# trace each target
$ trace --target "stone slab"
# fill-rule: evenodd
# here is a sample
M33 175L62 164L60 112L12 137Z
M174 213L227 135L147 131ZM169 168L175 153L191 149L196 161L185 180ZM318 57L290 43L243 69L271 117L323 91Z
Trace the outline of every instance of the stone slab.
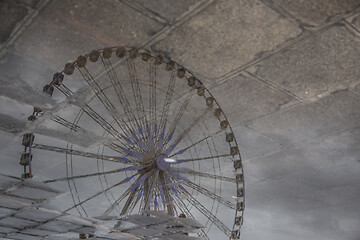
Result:
M341 90L328 95L314 102L299 105L256 120L248 124L250 128L269 137L274 140L284 144L285 145L291 145L309 138L313 138L339 131L353 128L360 126L360 105L359 96L347 90Z
M185 0L181 1L173 0L157 0L153 1L141 0L137 0L133 1L137 3L150 11L155 13L166 19L167 21L172 22L177 18L189 10L193 4L197 2L198 1L192 0Z
M79 227L78 225L74 225L73 223L65 222L66 221L52 220L54 221L50 221L36 228L37 229L45 230L50 231L62 233L65 232L70 232L70 231Z
M358 14L358 15L354 17L351 19L350 20L353 25L359 30L360 30L360 14Z
M0 225L2 226L9 227L13 228L22 229L34 226L38 223L35 223L35 222L22 219L21 219L14 217L7 217L0 220Z
M360 59L360 37L346 29L344 26L334 26L326 30L314 35L294 46L288 50L274 55L259 63L255 72L259 77L272 82L281 87L288 90L302 99L307 99L328 92L343 88L349 85L360 81L360 69L356 67Z
M57 71L47 65L40 62L30 60L15 53L8 53L0 60L0 83L1 85L0 94L16 101L22 104L35 105L39 106L49 104L50 107L55 102L47 95L42 93L43 86L51 82L53 74ZM32 113L27 111L26 115L30 115ZM23 120L27 120L25 116Z
M40 222L44 222L56 217L60 215L59 214L52 211L47 210L43 209L27 208L15 214L16 217L29 220Z
M295 100L289 96L279 92L271 88L267 85L254 79L239 75L220 84L210 90L210 91L219 104L229 121L232 127L235 128L246 122L279 110L281 106Z
M58 68L62 68L70 60L75 60L78 56L106 46L127 45L135 45L146 40L162 28L162 25L136 11L119 1L114 1L108 0L100 2L96 1L67 1L54 1L49 3L43 10L41 14L22 35L15 45L15 47L20 53L39 60L44 63L49 63Z
M261 53L275 49L278 45L291 38L295 37L301 33L300 29L293 25L286 19L259 1L231 0L233 1L218 1L211 5L206 9L173 31L164 39L153 46L153 48L164 53L194 72L207 78L214 79L219 78L225 74L257 58Z
M278 0L271 0L276 4L282 7L283 9L291 14L303 23L310 26L318 26L323 24L335 18L335 19L339 18L344 14L350 11L354 10L360 6L360 2L356 0L335 0L337 1L329 0L315 0L317 1L309 0L296 1Z
M341 133L321 138L317 141L283 150L273 154L246 162L245 167L245 174L253 177L259 181L263 181L287 178L291 178L294 181L303 183L309 186L313 189L317 191L354 184L358 183L358 173L360 169L358 157L360 153L360 148L358 147L360 143L360 128L347 131Z
M255 158L261 157L270 153L279 151L283 148L281 144L271 139L252 130L242 126L242 127L235 129L234 132L237 142L239 146L240 152L243 160L249 160Z
M2 44L6 42L11 35L14 30L21 21L25 18L28 13L28 10L24 7L18 5L9 1L3 1L0 5L0 46L1 48Z

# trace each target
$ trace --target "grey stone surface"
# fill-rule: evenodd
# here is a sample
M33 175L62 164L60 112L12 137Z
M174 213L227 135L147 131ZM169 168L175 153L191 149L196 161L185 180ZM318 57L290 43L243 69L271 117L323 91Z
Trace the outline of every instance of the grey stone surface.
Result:
M60 215L61 214L57 213L43 209L41 209L27 208L15 214L16 217L29 220L40 222L44 222L56 217Z
M314 102L300 105L256 120L248 124L249 127L271 138L284 144L293 144L306 139L317 137L337 131L358 127L360 124L360 105L359 96L347 90L335 92Z
M271 179L281 179L286 177L293 178L293 181L298 181L308 185L317 190L329 189L357 183L358 173L360 165L356 164L359 159L360 149L358 145L360 142L360 128L347 131L337 134L321 138L317 141L298 146L288 149L282 150L273 154L246 162L246 173L254 177L260 181Z
M35 222L22 219L21 219L14 217L7 217L0 220L0 225L2 226L14 228L19 229L23 229L29 227L35 226L37 223Z
M359 1L355 0L315 0L317 1L309 0L298 1L276 0L271 0L275 3L294 16L302 22L307 25L314 26L318 26L325 23L330 20L334 18L338 18L342 15L359 7L360 5Z
M16 184L21 182L21 180L11 177L4 175L0 175L0 191L2 191L6 190L12 186Z
M78 225L75 225L72 223L67 222L58 220L52 220L54 221L50 221L36 228L37 229L45 230L50 231L61 233L66 232L68 232L79 227Z
M295 37L300 34L300 30L283 17L259 1L245 1L247 0L233 1L219 1L210 6L199 14L191 19L169 34L166 38L155 45L154 49L163 52L198 74L211 79L218 78L227 73L253 60L263 52L273 50L278 45L291 38Z
M271 139L252 130L245 127L240 127L233 130L240 150L241 155L243 160L247 160L260 157L268 154L272 152L276 152L281 150L282 146L280 143L276 142Z
M40 93L44 84L50 81L56 69L61 69L66 61L75 59L79 55L104 46L122 44L134 45L146 41L156 34L157 38L152 40L153 47L183 64L202 78L220 102L234 129L243 159L246 188L246 210L241 239L254 240L262 239L291 240L315 239L320 240L357 240L360 235L359 196L360 116L359 111L360 87L358 67L359 44L356 28L360 29L359 13L349 14L358 5L358 1L305 0L301 1L267 0L163 1L124 0L88 1L49 1L38 13L35 8L45 1L27 0L1 1L21 6L38 15L28 23L13 44L8 46L9 53L0 59L0 121L5 131L0 131L1 173L20 177L23 170L18 161L22 150L21 137L10 133L19 121L23 125L33 105L51 102ZM20 223L26 206L38 206L38 202L24 199L35 192L40 200L53 196L54 192L35 189L46 187L29 183L24 190L18 189L16 197L0 194L0 214L14 213L20 217L9 221L15 224ZM33 172L37 180L53 179L66 176L65 154L34 150ZM63 239L78 238L78 234L69 231L83 226L83 221L67 216L43 226L45 230L28 228L19 232L33 236L58 235L47 239ZM62 147L66 146L68 129L45 123L40 132L48 137L36 133L36 142ZM40 204L44 207L61 211L74 205L67 182L59 181L50 185L65 192ZM209 157L209 149L228 155L231 146L224 140L225 131L212 137L217 146L212 146L212 141L205 141L198 145L196 155ZM232 158L220 157L220 164L213 160L205 163L202 172L233 176ZM75 180L81 200L101 190L98 176ZM237 191L234 183L222 183L219 191L220 181L212 179L202 185L210 190L217 188L217 193L227 200L233 201ZM103 194L83 205L89 216L100 216L108 206L108 198ZM192 140L201 139L219 129L219 123L212 113L206 121L209 131L197 127L190 135ZM98 163L93 159L85 163L78 156L72 163L75 175L97 172ZM190 103L194 108L186 112L178 127L183 127L204 109L205 99L198 98ZM220 204L217 213L230 227L233 221L233 211ZM81 88L77 75L65 79L72 91ZM125 177L123 172L106 177L110 185L117 183ZM197 198L206 208L211 209L213 200L198 194ZM18 14L10 15L6 12L5 22L1 21L0 26L16 22ZM214 225L214 231L209 231L210 239L224 239ZM25 216L43 222L48 216L29 213ZM158 85L167 86L168 77L157 71L157 77L162 78ZM111 190L115 198L126 190L126 186ZM0 239L6 233L18 230L0 226ZM294 18L299 19L309 32L303 34ZM257 65L242 71L243 76L234 77L239 71L255 61ZM77 143L87 147L90 141L79 137ZM148 73L146 68L137 74L147 80ZM96 152L94 148L78 147L83 151ZM345 26L328 24L336 21L345 22ZM307 101L301 102L289 97L294 95ZM93 126L90 119L83 122L86 127ZM62 109L67 118L74 112ZM79 212L74 209L68 212L79 217ZM112 164L104 167L109 170L119 166ZM5 180L0 177L0 186L7 185ZM175 98L181 97L185 91L178 91ZM16 238L27 239L24 235L11 235ZM329 94L335 89L350 89ZM343 15L354 28L341 19ZM58 102L58 92L51 98ZM159 32L166 26L170 31ZM101 239L118 238L110 235ZM199 166L185 165L200 170ZM185 12L190 18L181 18ZM208 179L201 176L201 183ZM293 41L298 43L289 49ZM78 98L90 96L85 93ZM191 211L200 216L193 207ZM160 232L163 226L156 226ZM90 129L99 134L98 129ZM105 115L105 110L98 113Z
M106 0L100 4L96 1L53 1L46 7L42 13L24 33L21 39L16 43L15 47L20 53L39 60L44 63L48 63L62 69L65 64L69 60L75 60L80 55L90 52L95 49L102 48L107 46L126 45L136 45L150 37L162 28L162 25L152 20L120 2L116 1Z
M360 14L358 14L358 15L351 19L351 23L359 30L360 30Z
M210 90L210 91L219 104L232 126L235 128L246 122L279 110L282 106L294 100L290 97L271 88L267 85L258 80L241 75L239 75L220 84Z
M193 4L197 2L198 1L192 0L185 0L181 1L173 0L157 0L153 1L141 0L136 0L133 2L137 2L137 3L150 11L155 13L159 15L167 20L171 22L189 10Z
M272 82L279 86L288 90L303 99L307 99L326 92L330 92L339 89L344 88L350 84L355 83L360 81L360 70L356 67L360 59L360 37L341 26L334 26L325 31L316 34L294 46L288 50L274 55L258 64L256 74L264 79Z
M24 18L28 13L28 10L24 7L18 5L13 2L3 1L2 1L0 5L0 48L4 42L8 39L13 31L16 27Z
M8 53L0 62L0 70L2 74L0 76L0 85L1 83L0 95L10 98L22 103L39 106L49 104L54 104L54 101L47 95L43 94L42 89L43 86L51 81L56 70L53 69L39 62L30 60L14 53Z

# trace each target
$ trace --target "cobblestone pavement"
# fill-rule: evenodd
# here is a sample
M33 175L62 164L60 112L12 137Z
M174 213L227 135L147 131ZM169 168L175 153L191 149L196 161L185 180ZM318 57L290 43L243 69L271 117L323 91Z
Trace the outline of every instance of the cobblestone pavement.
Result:
M1 173L19 176L22 170L17 163L21 149L19 133L25 128L26 118L32 111L33 105L56 104L42 93L42 88L67 61L92 50L107 46L132 45L147 48L160 53L180 63L201 80L208 87L225 111L234 130L244 162L246 189L246 208L242 238L247 240L264 239L288 240L297 239L356 240L360 235L360 25L360 0L305 0L301 1L269 0L104 0L54 1L42 0L6 0L0 2L0 93Z

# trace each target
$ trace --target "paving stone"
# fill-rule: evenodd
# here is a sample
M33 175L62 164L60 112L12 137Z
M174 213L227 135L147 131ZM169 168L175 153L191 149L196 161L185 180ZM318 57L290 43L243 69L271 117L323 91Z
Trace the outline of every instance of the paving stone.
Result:
M281 179L286 177L291 178L295 181L301 182L310 186L315 190L321 190L358 183L358 174L360 167L358 163L360 152L359 143L360 145L360 128L332 135L323 137L314 142L282 150L276 153L248 161L245 165L246 169L246 175L251 176L261 181L272 179Z
M1 226L10 227L14 228L21 229L34 226L38 223L35 223L35 222L22 219L21 219L14 217L7 217L0 220L0 224Z
M360 60L360 37L348 31L345 27L339 26L334 26L327 30L313 36L294 46L287 51L276 54L258 64L256 74L266 80L273 82L279 86L288 90L303 99L307 99L326 92L330 92L348 85L351 83L360 81L359 77L360 69L355 67Z
M297 106L256 120L248 124L248 127L277 141L286 145L296 143L309 138L317 137L337 131L358 127L360 124L360 105L359 96L347 90L341 90L328 95L314 102L303 104Z
M18 231L17 229L5 227L0 226L0 232L3 233L12 233Z
M44 236L55 235L59 233L45 230L43 230L31 228L27 229L25 229L21 231L20 232L20 233L32 235L40 236Z
M135 3L136 2L147 9L159 15L167 20L171 22L184 13L187 12L196 1L194 0L185 0L181 1L173 0L157 0L153 1L141 0L135 0Z
M0 83L1 85L0 94L9 98L17 101L22 104L36 105L39 106L47 104L54 104L50 97L42 93L43 86L51 81L53 76L56 71L55 69L36 61L32 61L17 54L8 52L0 62ZM27 115L30 115L28 111ZM23 120L26 120L25 116Z
M210 90L214 97L219 103L219 104L229 121L232 127L235 128L248 121L273 112L279 110L281 106L288 103L294 99L269 87L260 81L240 75L220 84Z
M0 207L0 218L2 218L11 214L15 211L12 210L7 208L4 208Z
M0 47L1 47L3 43L7 41L7 40L11 35L13 31L16 27L19 22L28 14L28 10L24 7L15 4L7 1L2 1L0 5Z
M62 68L68 60L74 60L80 55L106 46L127 45L135 45L146 40L162 28L162 25L152 20L124 4L119 1L114 1L108 0L100 2L94 0L90 1L68 1L53 1L45 8L41 14L27 30L15 45L18 51L30 57L35 58L45 63L47 62L55 66Z
M273 50L281 43L300 34L300 30L280 15L259 1L237 0L231 1L218 1L191 19L169 34L165 39L154 45L154 49L163 52L191 70L205 77L213 79L218 78L231 71L253 60L263 52Z
M360 30L360 14L357 15L353 17L350 18L352 19L348 19L353 25L354 26L359 30Z
M28 187L22 187L9 192L7 193L15 196L27 198L40 201L43 201L55 196L59 194L57 193L56 193L40 189Z
M68 232L79 227L78 225L74 225L73 223L65 222L66 221L52 220L54 221L50 221L36 228L37 229L45 230L62 233L63 232Z
M21 180L11 177L5 175L1 175L0 173L0 191L1 191L5 190L18 183L22 181Z
M38 240L39 238L40 237L34 236L23 234L15 233L17 234L15 234L8 236L10 239L25 240Z
M254 158L260 157L268 154L272 152L280 151L282 148L281 144L278 143L269 138L258 133L245 127L240 127L236 129L235 128L234 132L237 142L239 146L240 152L243 160L248 160Z
M29 220L40 222L44 222L56 217L60 215L59 214L45 209L39 209L31 208L29 209L24 209L21 211L15 214L16 217Z
M360 2L356 0L315 0L317 1L309 0L296 1L278 0L271 0L275 3L291 14L305 24L312 26L318 26L323 24L333 18L338 17L360 6Z

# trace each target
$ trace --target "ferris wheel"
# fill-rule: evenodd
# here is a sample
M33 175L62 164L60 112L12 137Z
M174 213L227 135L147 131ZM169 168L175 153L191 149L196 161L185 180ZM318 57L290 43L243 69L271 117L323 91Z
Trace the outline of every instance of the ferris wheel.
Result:
M48 179L43 182L50 183L65 183L70 191L73 205L62 210L66 212L75 211L80 216L92 217L97 214L93 210L95 205L103 216L125 216L132 213L140 213L146 211L164 211L173 216L197 219L204 227L198 235L206 239L239 239L244 211L244 179L241 156L233 131L224 113L216 100L207 88L189 71L177 63L160 55L144 49L122 46L117 46L96 50L78 57L76 61L67 63L62 71L55 73L52 81L44 87L43 91L54 98L61 99L61 103L50 112L36 107L29 119L35 127L33 132L24 135L23 140L25 151L20 158L25 171L23 177L32 177L31 166L32 153L52 152L61 166L66 170L64 176ZM64 129L66 136L59 136L63 143L51 144L36 135L40 125L46 125L47 129ZM89 188L81 187L84 182L94 183L90 194Z

